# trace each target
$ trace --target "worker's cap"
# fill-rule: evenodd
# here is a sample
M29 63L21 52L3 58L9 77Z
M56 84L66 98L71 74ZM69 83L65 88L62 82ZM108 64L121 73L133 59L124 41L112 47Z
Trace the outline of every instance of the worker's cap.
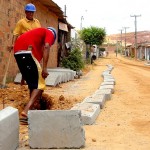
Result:
M47 27L48 30L52 31L52 32L54 36L55 41L56 39L56 37L57 33L55 29L56 28L51 27Z
M24 9L26 10L24 11L29 11L33 12L37 11L36 10L35 4L34 6L32 3L30 3L26 5Z

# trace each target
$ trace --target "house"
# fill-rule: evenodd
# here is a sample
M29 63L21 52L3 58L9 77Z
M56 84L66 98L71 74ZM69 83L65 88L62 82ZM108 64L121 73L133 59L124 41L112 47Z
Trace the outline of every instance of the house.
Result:
M145 60L149 61L150 59L150 42L144 42L146 43L142 43L138 45L137 52L137 57L138 59Z
M1 0L0 3L0 16L1 20L0 25L0 80L1 82L3 78L7 67L8 66L9 52L7 51L7 47L11 45L12 37L13 30L16 24L21 18L25 17L24 8L24 6L28 3L33 3L36 7L37 11L35 12L34 17L38 19L43 27L47 27L50 26L54 27L57 31L57 39L55 43L51 48L50 54L50 58L48 64L48 68L53 68L59 66L60 62L60 57L64 57L67 53L68 49L65 47L65 43L69 43L71 36L71 29L74 27L68 23L64 14L60 7L55 3L51 0L27 0L21 1L11 0ZM18 68L13 55L12 53L11 56L8 72L7 75L7 81L13 81L14 78L18 71ZM57 46L61 44L61 47ZM61 52L61 56L59 55Z
M150 60L150 31L138 31L137 34L137 49L135 49L135 32L130 32L125 34L127 35L124 35L116 34L110 35L106 38L110 40L108 41L107 39L107 45L112 45L113 46L115 50L116 46L117 45L113 45L115 41L115 42L120 41L121 41L122 44L123 54L125 54L125 56L130 57L135 57L137 59L146 60ZM108 46L106 47L110 48Z

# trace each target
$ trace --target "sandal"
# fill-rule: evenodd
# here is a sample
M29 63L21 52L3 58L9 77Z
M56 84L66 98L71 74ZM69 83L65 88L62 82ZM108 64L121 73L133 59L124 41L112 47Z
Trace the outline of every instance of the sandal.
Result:
M28 118L20 118L19 120L22 125L28 125Z

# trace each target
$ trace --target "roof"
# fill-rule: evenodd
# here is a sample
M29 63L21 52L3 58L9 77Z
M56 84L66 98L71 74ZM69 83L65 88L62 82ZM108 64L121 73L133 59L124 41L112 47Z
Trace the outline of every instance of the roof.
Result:
M65 17L63 12L59 6L54 2L51 0L37 0L46 7L48 8L48 10L52 12L58 16L59 21L64 22L62 23L66 23L69 28L74 28L72 25L67 22L66 17Z
M47 9L53 12L57 15L59 19L63 19L64 17L63 12L59 6L51 0L37 0L46 7L49 8Z

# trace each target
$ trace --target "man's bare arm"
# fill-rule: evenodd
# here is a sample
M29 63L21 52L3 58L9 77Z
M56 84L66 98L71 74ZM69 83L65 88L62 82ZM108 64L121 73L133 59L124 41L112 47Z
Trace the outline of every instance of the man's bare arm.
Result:
M43 61L42 72L42 76L44 79L49 75L47 69L47 65L49 58L50 47L49 43L46 43L44 47L43 56Z

